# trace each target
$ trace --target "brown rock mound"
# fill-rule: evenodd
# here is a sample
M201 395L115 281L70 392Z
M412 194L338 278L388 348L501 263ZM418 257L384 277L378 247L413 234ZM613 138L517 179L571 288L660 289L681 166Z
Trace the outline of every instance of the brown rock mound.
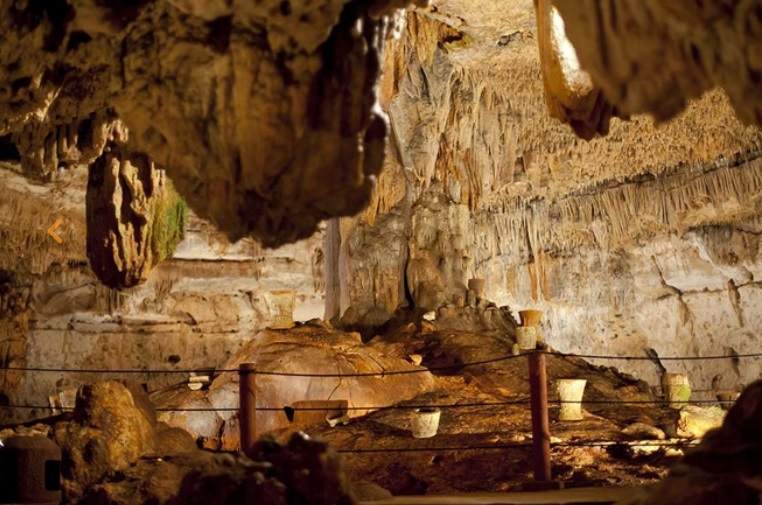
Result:
M380 342L362 343L359 334L339 331L326 324L308 323L286 331L263 330L256 335L225 365L224 369L236 369L242 363L252 363L264 374L257 377L257 407L281 409L300 401L346 400L350 417L361 416L368 412L357 407L384 407L413 398L422 393L440 388L441 382L425 369L410 363L402 345ZM200 437L216 436L221 432L225 449L238 449L237 412L166 412L159 418L171 425L181 427ZM208 392L194 392L186 390L157 394L152 397L157 404L184 407L238 408L238 373L224 373L213 382ZM258 429L263 433L284 428L296 428L285 409L276 411L259 411L257 417ZM417 373L377 376L352 376L358 374L386 373L408 371ZM342 374L346 377L326 377L304 376L299 374ZM275 372L295 375L269 375L264 372Z

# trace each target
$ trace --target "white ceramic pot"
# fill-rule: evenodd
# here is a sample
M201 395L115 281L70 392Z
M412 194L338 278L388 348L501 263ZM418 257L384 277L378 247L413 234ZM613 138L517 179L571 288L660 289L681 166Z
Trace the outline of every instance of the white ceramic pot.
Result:
M557 381L557 386L560 403L559 421L574 421L583 419L581 408L581 404L586 384L586 379L561 379Z
M411 427L413 438L429 438L435 436L438 430L441 411L437 408L421 408L413 411L411 418Z
M516 342L521 350L532 350L537 348L538 334L537 327L531 326L527 327L516 327Z
M686 405L689 401L691 397L691 390L687 376L681 374L669 373L665 373L662 377L662 384L663 392L667 400L669 407L679 409Z
M275 291L270 291L265 293L265 299L271 318L271 323L268 328L275 329L288 329L294 327L293 314L295 305L296 291L292 290L279 290Z

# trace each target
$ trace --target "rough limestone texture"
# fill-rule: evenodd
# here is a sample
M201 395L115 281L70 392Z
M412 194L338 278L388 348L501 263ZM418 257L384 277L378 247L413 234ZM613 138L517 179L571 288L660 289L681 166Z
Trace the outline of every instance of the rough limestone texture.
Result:
M187 208L163 170L158 170L145 153L130 152L116 142L108 144L107 150L90 165L86 198L87 236L87 252L91 268L102 284L113 289L131 288L145 282L153 269L162 261L172 256L177 244L184 238L187 216Z
M104 382L82 387L78 393L76 406L71 420L58 423L53 430L53 439L61 447L63 456L62 476L65 499L73 501L82 496L86 488L100 480L109 473L123 471L135 463L142 455L155 453L157 442L154 427L144 413L135 403L129 389L116 382Z
M382 165L389 123L377 104L376 90L382 53L395 10L416 2L393 0L356 0L196 2L182 0L98 2L57 0L50 2L10 2L3 4L0 28L7 35L0 53L0 139L9 157L21 162L27 176L50 181L57 171L87 165L104 152L110 126L117 118L130 130L129 151L144 153L173 179L180 193L196 213L215 222L232 240L252 235L271 247L309 237L324 218L356 213L366 204Z
M85 386L79 391L76 410L52 428L50 435L62 449L62 466L64 497L66 503L129 505L152 503L159 505L197 503L211 504L258 503L265 505L311 504L318 505L340 504L349 505L355 503L349 482L337 454L324 443L313 440L303 434L295 434L283 447L273 440L262 440L254 449L249 458L241 454L215 454L199 450L188 433L157 422L154 407L139 386L127 386L111 381Z
M387 52L386 69L394 84L382 82L382 101L390 112L393 135L385 169L371 205L363 214L328 227L329 241L326 274L327 317L350 314L350 320L378 327L401 304L423 309L464 296L463 279L480 276L486 280L485 297L512 309L537 308L546 312L541 332L553 347L564 352L645 356L645 347L662 356L729 356L725 361L663 361L668 372L688 374L697 399L714 399L712 388L736 389L760 376L759 359L744 358L735 363L731 353L758 353L754 337L762 328L762 321L754 316L760 303L759 206L762 190L759 130L745 126L736 118L728 97L717 90L690 104L678 118L657 127L650 118L635 115L630 122L611 120L609 136L582 143L567 127L548 117L535 38L532 2L512 2L510 8L478 11L457 0L446 0L408 15L402 39ZM594 361L625 370L658 386L662 369L650 361ZM503 31L492 29L499 20Z
M324 442L315 440L302 433L296 433L291 436L286 444L282 445L272 440L264 439L255 445L249 456L255 461L241 464L222 466L212 472L190 472L185 477L178 495L167 505L233 505L241 503L254 503L266 505L355 505L356 501L339 455Z
M170 258L158 266L141 286L120 291L107 288L92 274L86 253L85 198L87 170L64 171L61 177L41 187L22 176L18 164L3 164L0 170L0 272L0 300L1 306L0 361L3 365L72 369L74 373L1 372L0 377L1 391L9 404L41 407L33 409L1 409L0 414L3 423L23 422L57 413L48 409L49 397L112 377L85 372L89 369L203 370L222 366L245 342L247 337L267 325L270 317L263 295L267 290L292 289L298 293L294 318L301 322L324 314L323 231L305 241L275 249L266 249L249 238L232 244L208 222L190 213L185 236ZM143 383L152 391L186 380L189 374L136 373L120 377ZM57 231L63 242L58 245L46 231L59 217L62 221Z
M243 503L255 503L263 505L354 505L353 490L337 454L324 443L296 435L283 445L268 440L259 444L253 460L240 453L216 454L200 450L169 455L158 458L143 458L128 469L91 486L81 503L92 505L141 505L147 503L162 505L200 504L209 505L233 505Z
M265 433L280 429L299 429L297 414L291 420L284 409L300 401L346 400L348 408L347 414L350 418L367 414L368 407L380 408L413 398L422 393L434 390L443 386L434 376L424 368L412 364L404 350L404 344L389 344L381 342L362 343L360 334L339 331L324 323L315 322L297 326L290 330L264 330L251 337L244 347L224 365L224 369L237 370L240 363L251 363L264 374L256 376L257 394L257 407L276 410L258 410L256 419L259 432ZM237 413L226 411L212 412L162 412L159 418L171 425L180 427L207 441L210 447L234 450L239 447ZM211 385L208 391L157 393L151 397L160 406L196 408L238 408L239 378L237 373L222 373ZM393 372L408 371L416 373L382 376L348 377L305 377L298 374L355 374ZM294 375L269 375L265 372L285 373Z
M726 414L724 410L716 406L704 407L693 405L687 405L680 410L680 418L677 425L678 435L688 437L701 439L711 430L718 428L721 426Z
M762 382L756 381L745 390L728 413L721 427L709 432L696 448L688 451L681 462L672 467L668 476L650 489L648 494L622 502L618 505L675 505L687 503L702 505L710 505L714 503L734 503L751 505L758 503L762 476L762 440L760 436L760 420L762 416Z
M739 117L747 123L762 124L762 102L759 91L762 62L758 49L762 40L762 11L757 3L752 1L714 1L697 3L687 0L670 2L648 1L634 3L627 0L559 0L554 2L564 19L568 36L577 51L582 67L590 73L595 83L601 87L607 99L626 113L650 112L660 121L671 118L684 109L688 101L717 86L722 87L728 94Z
M564 22L551 0L537 0L535 3L537 15L537 35L545 97L550 116L569 124L578 136L588 140L599 134L604 135L608 133L611 118L616 112L614 108L605 98L600 88L594 85L589 74L581 69L576 52L566 36Z

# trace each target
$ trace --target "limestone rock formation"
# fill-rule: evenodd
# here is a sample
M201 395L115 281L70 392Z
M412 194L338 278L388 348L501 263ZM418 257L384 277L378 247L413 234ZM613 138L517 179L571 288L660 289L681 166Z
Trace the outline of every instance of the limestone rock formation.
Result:
M62 1L48 2L6 2L0 27L7 36L0 53L0 139L23 165L26 174L46 181L54 178L57 170L90 163L103 152L111 123L118 118L130 131L129 152L141 152L167 172L186 201L201 216L212 220L234 240L251 234L270 246L308 237L325 217L357 213L367 202L381 168L388 127L386 117L376 105L376 86L380 73L382 52L393 11L414 2L391 0L325 0L307 4L289 1L196 3L187 1L133 2Z
M385 76L395 76L382 86L393 132L385 168L370 207L354 218L343 218L333 227L334 255L327 254L326 296L333 311L328 317L349 313L352 320L391 318L398 306L437 306L462 293L464 278L485 278L485 297L514 311L534 307L547 311L543 331L551 345L562 351L596 354L613 347L621 354L642 356L645 346L670 356L723 355L729 340L739 345L742 354L755 352L754 340L745 337L760 332L756 315L760 287L759 202L762 197L759 129L741 124L724 92L714 91L691 103L680 116L659 126L645 116L634 116L628 122L612 118L608 136L583 142L563 124L548 117L533 3L529 0L476 10L466 1L446 0L408 14L402 38L387 55ZM697 389L707 390L712 377L727 368L729 360L670 362L670 371L688 374ZM726 389L757 378L757 360L744 360L738 374L724 373ZM612 363L653 384L659 383L655 367L648 362Z
M270 440L259 442L251 456L254 461L241 454L214 454L199 450L188 433L156 422L154 407L140 390L110 381L82 387L78 394L76 409L69 420L60 422L52 428L51 437L62 447L64 496L67 503L130 505L147 503L166 504L202 503L207 504L261 503L267 505L328 504L354 504L351 488L337 455L324 443L310 439L302 434L294 435L285 447Z
M669 476L652 488L648 496L627 502L626 505L674 505L688 503L707 505L715 503L757 504L762 486L759 481L762 476L762 440L760 436L760 422L762 415L762 381L757 381L746 388L728 413L722 426L708 433L698 446L686 454L682 462L673 468Z
M4 368L11 368L23 366L26 362L26 336L29 330L30 311L29 306L29 290L18 286L16 277L10 272L0 269L0 358L0 365ZM0 403L9 403L9 393L18 388L22 381L22 374L17 371L3 370L0 374Z
M285 409L300 401L346 400L350 418L366 414L365 407L382 407L394 404L442 386L428 370L410 363L401 346L379 342L363 344L359 334L342 332L327 325L308 323L289 330L264 330L255 335L223 368L236 370L240 363L251 363L264 374L256 376L258 407L263 408L257 414L257 425L261 434L280 429L294 430L302 426L291 421ZM235 450L239 447L237 413L228 411L212 412L163 412L159 418L171 425L180 427L207 441L209 447ZM236 408L238 404L239 386L237 373L222 373L211 385L208 391L193 391L158 393L151 396L154 402L161 406L195 408ZM370 376L351 377L352 374L395 372L402 371L418 372L406 375ZM309 374L344 374L348 377L314 377Z
M222 466L212 472L191 472L187 474L176 498L169 501L167 505L233 505L241 503L260 503L264 505L352 505L356 503L338 454L323 442L314 440L302 433L293 434L287 444L282 446L273 440L264 439L253 448L251 456L255 463Z
M162 261L170 257L184 236L187 218L187 208L163 170L157 169L145 153L132 153L116 143L107 145L107 150L90 165L87 194L87 252L91 268L101 282L108 287L121 289L133 287L146 281L150 272Z
M568 35L576 50L583 68L590 73L595 84L600 86L609 101L626 114L649 112L661 121L671 118L684 109L688 101L717 86L722 87L728 94L739 117L747 123L762 124L762 104L759 75L762 65L758 49L762 41L762 11L756 2L728 1L701 2L681 1L670 2L650 1L640 2L597 0L559 0L554 2L563 17Z
M537 30L542 73L546 102L551 116L569 124L578 136L588 140L599 134L604 135L608 133L610 120L615 113L615 109L605 98L599 87L594 85L588 73L581 69L574 49L566 37L563 19L549 0L534 0L537 13Z
M87 488L112 472L125 470L138 461L141 456L155 452L156 439L153 427L141 409L137 407L129 390L119 383L110 381L82 387L78 392L76 407L71 420L61 422L54 427L53 439L62 449L64 462L62 473L65 496L69 501L81 496Z
M0 268L3 272L0 290L9 308L0 319L0 357L4 366L73 369L75 373L0 372L6 404L41 406L34 409L0 409L2 424L23 422L47 416L50 397L103 379L102 375L82 372L91 368L182 369L199 370L220 367L245 343L242 335L254 334L269 321L263 292L276 289L297 290L296 320L305 321L323 314L322 251L323 229L308 240L274 249L266 249L251 238L232 243L210 223L189 212L185 236L170 259L163 261L142 285L124 290L107 289L93 274L86 252L86 202L87 170L65 171L60 179L42 186L20 175L18 165L0 164ZM177 373L130 376L154 391L178 382ZM59 218L60 245L45 230Z

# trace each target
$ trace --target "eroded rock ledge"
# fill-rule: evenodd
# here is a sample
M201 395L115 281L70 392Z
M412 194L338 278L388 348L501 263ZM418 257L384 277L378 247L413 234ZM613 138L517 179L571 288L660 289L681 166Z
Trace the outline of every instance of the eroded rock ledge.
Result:
M602 88L607 98L624 113L650 112L659 120L669 119L684 109L687 102L716 86L721 86L728 93L738 116L746 123L762 124L762 96L759 92L762 61L758 49L762 40L762 9L758 2L695 2L679 0L669 2L647 1L642 2L587 0L556 0L555 4L565 21L567 34L575 47L583 67L590 72L594 82Z
M415 2L395 0L323 0L311 3L286 1L197 3L183 0L101 2L96 0L4 2L0 27L7 36L0 50L0 136L7 156L21 160L26 174L46 181L54 177L56 170L94 162L105 148L111 123L118 118L130 129L129 150L144 153L171 176L179 192L199 215L213 221L234 240L251 234L270 247L311 235L321 219L356 213L366 204L381 166L387 130L387 119L376 105L376 87L381 66L381 53L393 10Z

